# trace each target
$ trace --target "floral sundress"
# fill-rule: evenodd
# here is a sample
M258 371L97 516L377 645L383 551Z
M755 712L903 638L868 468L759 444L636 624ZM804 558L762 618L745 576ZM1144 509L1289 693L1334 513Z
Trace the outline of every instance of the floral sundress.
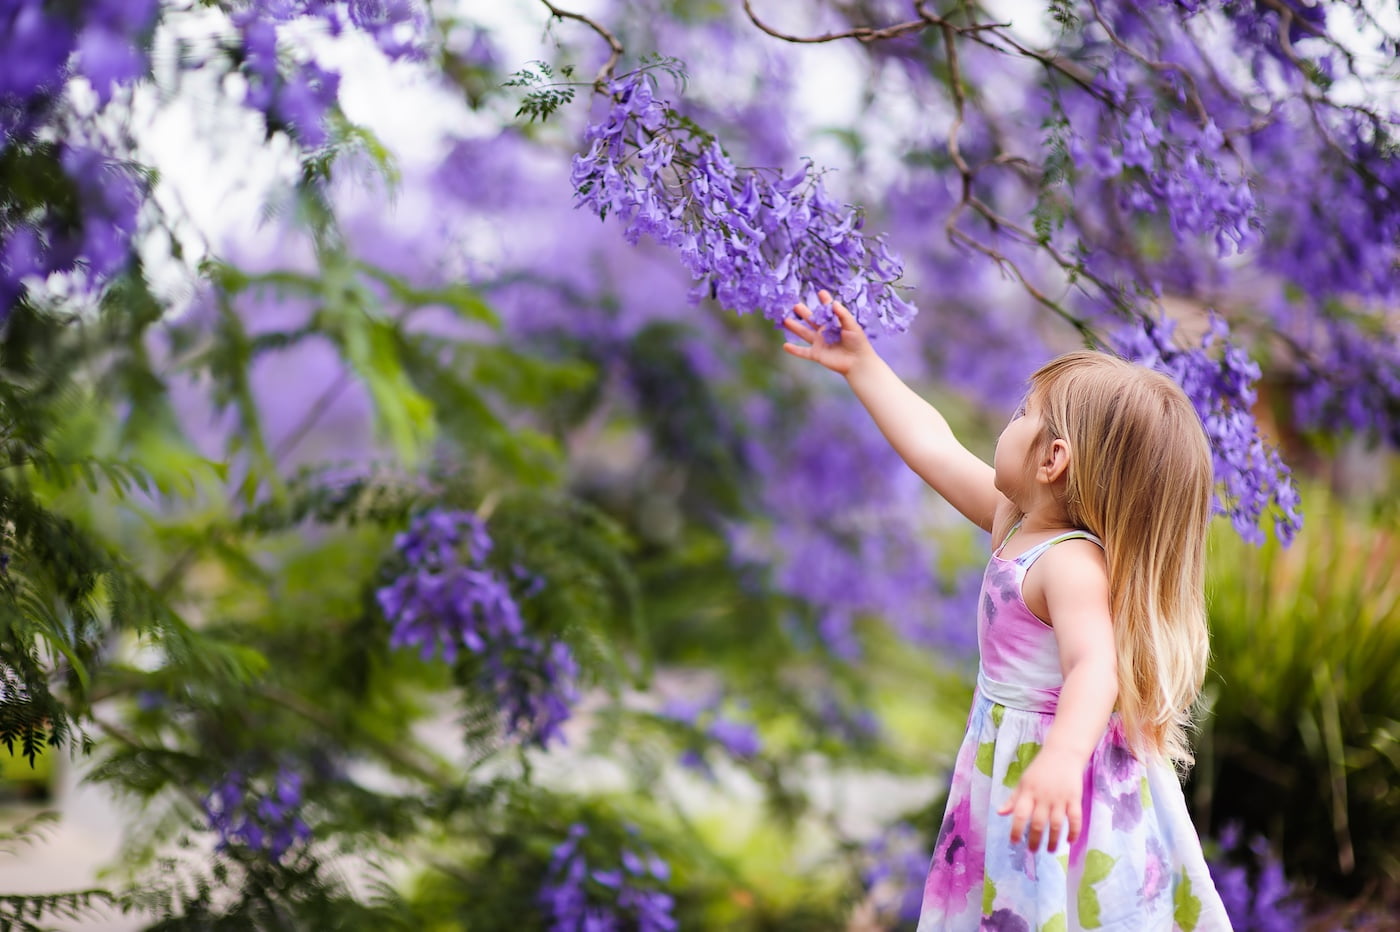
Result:
M1000 546L986 568L978 604L979 674L966 734L956 760L945 813L925 887L918 932L1067 932L1086 928L1131 932L1211 932L1230 929L1230 922L1210 876L1175 770L1165 762L1143 763L1130 752L1115 712L1083 775L1082 831L1076 842L1053 853L1010 843L1011 816L998 813L1043 742L1054 715L1063 679L1054 632L1027 608L1021 590L1027 568L1052 545L1071 538L1099 539L1084 531L1072 531L1040 544L1013 560L1002 559Z

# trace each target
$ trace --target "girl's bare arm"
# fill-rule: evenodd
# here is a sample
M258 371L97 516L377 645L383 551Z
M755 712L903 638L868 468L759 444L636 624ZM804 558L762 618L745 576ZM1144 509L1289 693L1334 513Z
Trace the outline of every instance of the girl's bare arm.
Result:
M796 317L785 320L785 327L808 344L786 343L783 348L790 354L815 361L845 376L850 386L893 448L913 470L969 520L990 532L997 509L1007 499L995 488L993 468L966 448L957 438L941 413L904 383L872 347L858 322L841 304L831 304L841 328L839 341L833 344L807 324L813 314L804 304L795 306ZM825 291L818 293L824 304L831 300Z

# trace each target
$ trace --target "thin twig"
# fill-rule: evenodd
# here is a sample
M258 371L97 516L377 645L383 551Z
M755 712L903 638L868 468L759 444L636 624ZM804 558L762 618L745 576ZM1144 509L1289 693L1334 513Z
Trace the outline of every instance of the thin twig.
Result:
M927 17L883 27L855 27L845 32L824 34L819 36L798 36L781 32L760 20L752 7L750 0L743 0L743 7L750 20L758 29L771 36L788 42L802 44L816 44L852 38L862 42L870 42L893 38L910 33L921 31L935 24L935 20Z
M623 47L614 34L599 23L585 15L560 9L548 0L541 0L554 19L571 19L584 23L606 41L610 50L610 56L596 74L593 85L599 92L604 90L624 51Z

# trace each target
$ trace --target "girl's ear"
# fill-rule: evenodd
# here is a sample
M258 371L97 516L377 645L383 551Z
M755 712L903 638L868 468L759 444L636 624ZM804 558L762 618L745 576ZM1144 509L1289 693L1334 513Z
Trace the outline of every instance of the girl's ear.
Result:
M1065 476L1069 467L1072 456L1070 447L1064 439L1055 439L1046 450L1037 473L1037 478L1048 484L1052 484Z

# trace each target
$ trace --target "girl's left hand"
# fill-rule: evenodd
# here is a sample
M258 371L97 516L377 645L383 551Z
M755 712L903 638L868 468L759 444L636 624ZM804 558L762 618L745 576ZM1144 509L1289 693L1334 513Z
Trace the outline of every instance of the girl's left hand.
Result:
M1029 829L1025 836L1030 851L1037 851L1043 838L1047 840L1046 851L1054 852L1067 821L1069 831L1066 841L1071 844L1078 839L1081 829L1085 763L1078 755L1044 746L1024 772L1010 798L997 812L1001 815L1012 814L1010 841L1015 845L1021 841L1024 830Z

